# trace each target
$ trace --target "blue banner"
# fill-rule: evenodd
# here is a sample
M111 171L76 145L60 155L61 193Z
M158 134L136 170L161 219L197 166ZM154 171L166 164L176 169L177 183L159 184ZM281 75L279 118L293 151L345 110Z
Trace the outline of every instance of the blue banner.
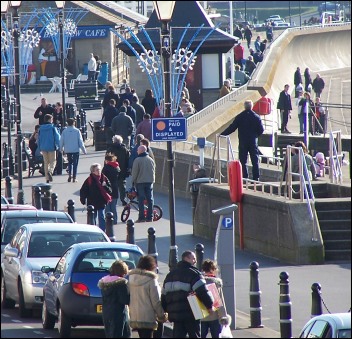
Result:
M110 26L78 26L75 35L72 36L72 39L86 39L101 38L105 38L109 36L109 30ZM51 39L51 38L46 30L47 29L44 29L41 35L42 40L43 39ZM41 28L38 29L39 33Z

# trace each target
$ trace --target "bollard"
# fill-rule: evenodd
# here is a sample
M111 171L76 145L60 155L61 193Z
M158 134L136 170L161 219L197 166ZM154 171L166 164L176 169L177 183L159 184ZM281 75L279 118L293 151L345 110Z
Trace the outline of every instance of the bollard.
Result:
M38 186L34 188L34 206L38 209L42 209L41 196L41 188Z
M7 143L4 142L3 145L3 150L2 167L2 176L5 177L9 176L10 175L9 166L9 156Z
M111 241L115 241L115 238L113 232L113 219L114 221L113 213L111 212L107 212L105 215L105 225L106 229L105 231L107 235L110 239Z
M159 273L158 264L157 258L158 260L158 254L156 246L155 228L153 227L151 227L147 229L148 235L148 254L154 257L156 262L156 272Z
M79 114L77 114L76 117L76 122L75 126L76 125L75 127L80 130L81 130L81 119Z
M68 199L67 206L67 211L68 213L71 217L74 222L76 222L75 215L75 208L74 204L75 204L74 200L70 199L69 201Z
M9 203L12 204L14 203L14 198L12 194L12 178L10 176L6 176L5 180L6 182L5 191L5 195Z
M259 276L258 278L259 270L258 272L259 264L254 261L250 263L250 290L249 294L250 304L250 328L260 328L265 327L261 323L261 313L262 309L261 304L261 292L259 288Z
M51 209L51 192L47 190L45 191L44 191L41 197L42 209L50 211Z
M318 283L313 283L311 287L312 293L312 299L311 316L312 318L316 316L320 315L323 313L322 308L321 288L321 285Z
M135 244L134 233L134 221L133 219L129 219L128 221L127 219L127 232L126 243Z
M25 171L27 170L27 162L26 149L27 147L26 142L24 137L22 140L22 149L21 147L22 155L22 161L21 159L22 166L22 170Z
M289 287L289 274L286 272L281 272L279 276L280 278L280 296L279 300L280 318L280 330L281 338L292 338L292 329L291 306L292 304L290 300Z
M87 127L86 116L86 112L83 110L80 111L81 121L81 132L83 140L83 141L87 140Z
M201 267L203 262L204 254L204 245L200 243L197 243L195 247L196 262L196 266L201 272Z
M94 207L95 206L89 205L88 205L87 208L87 224L94 225L95 225L94 212L95 214Z
M53 211L57 211L58 209L58 195L56 193L52 193L51 196L51 210Z

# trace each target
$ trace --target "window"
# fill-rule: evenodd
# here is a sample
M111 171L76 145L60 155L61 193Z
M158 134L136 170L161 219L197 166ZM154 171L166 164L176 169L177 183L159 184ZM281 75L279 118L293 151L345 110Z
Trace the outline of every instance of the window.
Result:
M309 332L308 337L309 338L325 338L327 333L331 328L330 324L327 322L323 320L318 320L316 321L315 321Z

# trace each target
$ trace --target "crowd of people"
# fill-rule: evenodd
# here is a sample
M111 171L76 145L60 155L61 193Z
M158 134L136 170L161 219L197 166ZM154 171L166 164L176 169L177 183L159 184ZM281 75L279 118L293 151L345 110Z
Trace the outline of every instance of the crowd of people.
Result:
M140 338L161 338L163 333L163 324L168 320L173 323L173 338L185 338L187 334L191 338L206 338L209 330L213 338L219 338L222 330L222 326L229 325L231 318L227 313L222 291L222 281L218 276L218 267L215 261L206 258L202 264L202 272L196 268L196 257L194 252L187 250L182 253L182 258L177 264L176 268L168 273L161 288L158 281L158 276L156 272L157 266L155 258L150 255L142 256L139 260L136 268L129 270L126 264L120 260L113 263L110 269L110 274L100 279L98 283L103 299L103 318L106 338L130 338L132 330L136 330ZM195 294L208 310L210 316L196 321L187 298L191 294ZM214 284L221 299L222 306L215 308L213 295L208 288L209 284Z

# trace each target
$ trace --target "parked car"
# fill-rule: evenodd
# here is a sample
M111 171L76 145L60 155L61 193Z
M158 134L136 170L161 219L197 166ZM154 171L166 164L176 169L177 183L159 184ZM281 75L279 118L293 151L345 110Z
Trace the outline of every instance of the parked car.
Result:
M9 203L5 196L1 195L1 205L6 204L4 205L8 204L9 204Z
M33 206L28 204L12 204L8 203L4 204L2 202L1 207L1 211L10 210L37 210L36 207Z
M303 328L298 338L351 338L351 312L348 313L323 314L313 318L309 320Z
M290 27L290 23L282 21L276 21L275 23L275 27L286 27L284 28Z
M337 13L340 9L340 4L336 2L323 2L325 3L321 3L318 7L318 10L320 15L324 12L329 11L333 11L335 14L335 10Z
M49 274L49 278L44 285L43 292L42 324L44 329L54 329L56 319L58 319L58 329L61 338L70 338L71 326L88 325L96 326L103 325L102 314L102 299L101 292L97 285L99 280L103 277L109 274L109 268L114 261L119 259L125 261L130 269L135 268L139 259L143 254L142 250L136 245L115 242L105 243L97 243L93 242L87 243L74 244L67 250L58 262L55 268L48 266L42 267L42 272Z
M1 273L2 307L13 308L17 302L19 306L20 317L25 317L30 316L34 308L41 308L43 300L43 287L48 277L46 274L41 271L42 266L47 265L54 267L63 254L72 244L86 241L103 242L108 242L110 241L106 234L98 227L94 225L79 224L73 223L34 223L21 226L8 245L5 246L4 253L4 257L1 263Z
M273 15L269 16L265 21L267 22L280 21L282 21L283 20L280 15Z
M3 251L5 247L11 240L14 235L22 225L32 223L73 223L73 221L69 214L65 212L54 211L50 211L38 210L34 208L34 210L27 209L23 210L13 210L1 211L1 259L3 256Z

